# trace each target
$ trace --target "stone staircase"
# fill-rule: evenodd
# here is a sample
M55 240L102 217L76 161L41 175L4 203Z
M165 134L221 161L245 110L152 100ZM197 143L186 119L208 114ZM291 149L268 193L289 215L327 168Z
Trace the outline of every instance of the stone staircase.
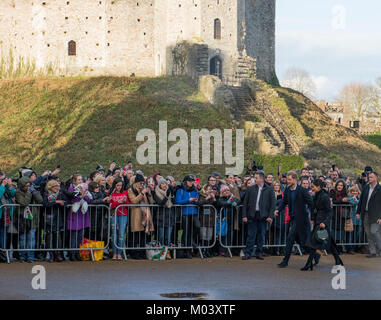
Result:
M237 122L241 120L243 115L255 115L263 121L259 123L254 123L257 128L256 133L261 133L268 145L267 149L275 154L280 152L286 154L295 154L299 153L300 149L297 143L293 140L290 132L285 125L281 117L272 111L272 106L261 93L254 95L250 87L244 83L240 86L228 86L228 88L232 93L236 102L236 106L232 110L233 115Z

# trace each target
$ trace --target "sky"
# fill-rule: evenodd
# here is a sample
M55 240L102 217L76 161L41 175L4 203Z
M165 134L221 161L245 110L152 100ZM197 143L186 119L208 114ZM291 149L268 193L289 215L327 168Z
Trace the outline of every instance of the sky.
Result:
M366 84L374 84L376 78L381 76L381 0L344 0L340 1L330 0L277 0L276 35L276 68L278 77L281 82L287 69L295 66L306 70L314 81L317 87L315 98L331 101L335 99L343 86L352 82L358 82Z

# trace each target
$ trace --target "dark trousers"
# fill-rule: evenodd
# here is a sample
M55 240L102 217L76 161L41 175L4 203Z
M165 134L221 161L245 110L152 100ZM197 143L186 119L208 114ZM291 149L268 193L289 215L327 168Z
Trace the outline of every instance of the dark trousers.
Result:
M190 247L194 244L192 243L198 244L198 240L200 231L200 222L198 216L199 215L184 215L182 218L182 227L183 231L182 238L182 245L186 247Z
M254 250L254 246L257 245L256 251L256 255L262 255L263 253L263 247L265 239L267 222L259 219L253 218L249 218L248 221L248 234L245 252L245 256L246 255L250 257L253 255Z
M305 246L305 245L300 244L299 240L297 237L296 221L295 220L291 220L290 223L290 227L288 235L286 241L285 255L284 260L288 263L289 260L291 255L292 249L296 240L301 246L301 247L306 253L310 253L311 249L310 248Z

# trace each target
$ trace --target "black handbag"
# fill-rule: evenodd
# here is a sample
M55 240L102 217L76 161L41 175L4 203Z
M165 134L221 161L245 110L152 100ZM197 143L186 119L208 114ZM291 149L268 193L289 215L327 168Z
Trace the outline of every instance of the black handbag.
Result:
M322 229L317 229L317 231L315 233L315 240L320 243L325 244L327 243L329 238L329 234L326 228Z

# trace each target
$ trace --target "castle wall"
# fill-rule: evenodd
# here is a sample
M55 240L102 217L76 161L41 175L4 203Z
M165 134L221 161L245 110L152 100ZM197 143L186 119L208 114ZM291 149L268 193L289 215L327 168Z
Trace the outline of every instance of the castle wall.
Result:
M133 73L139 76L155 76L173 73L172 50L175 44L184 40L196 44L207 44L209 61L216 56L221 57L223 76L227 79L237 73L237 67L240 63L238 57L247 55L256 58L257 74L260 79L270 81L275 71L275 0L83 0L1 0L0 21L0 47L3 56L7 56L11 47L15 58L22 56L33 59L38 69L50 65L60 75L129 75ZM214 39L214 22L217 17L221 22L221 39ZM77 56L68 56L68 43L72 40L76 42ZM205 57L203 46L201 52L194 55L196 63L199 56ZM205 58L200 69L205 70Z
M257 77L260 79L271 82L276 77L275 72L275 18L276 0L239 0L241 4L239 15L239 24L241 37L239 45L241 52L255 58L257 62Z
M154 1L124 0L39 0L1 0L6 3L0 17L2 48L3 53L8 53L10 45L15 56L29 56L35 59L38 66L43 66L50 62L60 69L62 73L73 74L78 73L128 75L133 72L145 76L153 76L155 69L153 56L154 48ZM76 42L77 56L68 56L68 43L71 39Z

